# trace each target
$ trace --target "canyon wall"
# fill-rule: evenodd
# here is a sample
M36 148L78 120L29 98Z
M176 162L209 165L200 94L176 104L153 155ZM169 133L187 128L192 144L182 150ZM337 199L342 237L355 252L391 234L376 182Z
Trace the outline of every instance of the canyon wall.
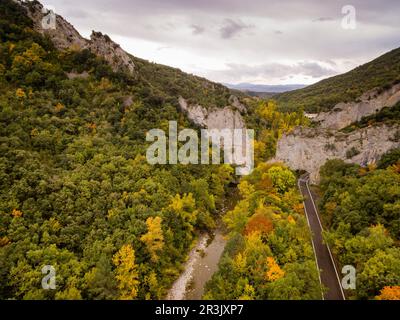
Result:
M313 122L318 122L321 128L324 128L338 130L348 126L353 123L361 120L361 118L375 113L386 107L391 107L400 101L400 84L396 84L389 89L381 92L375 89L365 93L354 102L344 103L339 103L329 112L322 112L316 115L312 119Z
M236 97L232 96L230 100L231 105L227 106L223 108L210 108L208 109L200 105L196 104L190 105L184 97L179 97L179 103L181 110L185 112L190 120L194 123L201 127L211 129L242 129L246 127L245 122L240 112L245 110L245 106L241 104L238 101Z
M276 157L271 161L280 161L285 163L294 170L304 170L310 173L310 179L312 183L319 183L319 169L328 159L341 159L346 162L359 164L363 166L378 161L383 154L392 149L400 147L400 143L398 136L400 129L400 125L396 124L391 126L386 125L372 126L357 130L350 133L334 132L319 128L297 128L291 133L283 136L278 143Z

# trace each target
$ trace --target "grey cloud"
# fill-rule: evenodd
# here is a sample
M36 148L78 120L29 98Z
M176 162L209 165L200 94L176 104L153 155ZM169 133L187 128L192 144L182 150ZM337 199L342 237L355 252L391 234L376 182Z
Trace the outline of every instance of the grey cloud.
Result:
M233 37L245 29L251 28L252 26L244 24L243 22L239 20L225 19L224 24L220 29L220 35L222 39L229 39Z
M240 77L242 72L251 78L251 72L255 75L275 75L276 79L298 73L306 74L310 77L329 76L335 70L345 71L359 64L364 63L391 49L400 46L399 38L400 26L398 16L400 9L400 0L352 0L351 4L355 6L357 18L357 29L347 32L340 27L342 5L348 3L340 1L300 0L253 0L249 1L237 0L87 0L39 0L46 4L54 5L56 12L62 15L80 31L88 35L92 29L100 30L113 38L124 37L119 43L124 47L128 42L130 52L143 58L174 65L180 67L186 71L205 74L211 69L222 69L212 74L214 80L225 79L224 71L230 77ZM171 46L174 50L192 58L181 59L166 55L171 51L156 50L157 47ZM280 61L295 62L291 65L265 64L266 61ZM144 42L151 45L158 54L145 47ZM237 63L223 70L227 61ZM185 68L189 63L198 64L196 68ZM303 61L318 61L317 65L309 64ZM249 61L257 67L248 66ZM332 19L332 23L323 23Z
M77 9L73 8L73 9L67 11L67 17L72 18L76 18L83 19L88 18L88 13L84 11ZM55 8L56 10L57 12L57 8Z
M320 22L331 21L335 20L331 17L320 17L311 21L316 22Z
M204 27L198 25L192 24L191 27L193 36L194 35L198 35L204 33L205 29Z

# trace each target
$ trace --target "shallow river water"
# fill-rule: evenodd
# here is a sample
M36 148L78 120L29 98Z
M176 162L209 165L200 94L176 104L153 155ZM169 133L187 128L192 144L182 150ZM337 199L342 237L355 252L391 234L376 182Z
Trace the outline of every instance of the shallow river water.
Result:
M204 287L207 281L211 279L212 275L217 271L218 264L226 243L221 231L217 229L215 230L213 235L203 234L198 239L197 244L191 251L187 262L185 263L184 270L178 279L174 283L167 296L167 300L198 300L202 298L204 291Z

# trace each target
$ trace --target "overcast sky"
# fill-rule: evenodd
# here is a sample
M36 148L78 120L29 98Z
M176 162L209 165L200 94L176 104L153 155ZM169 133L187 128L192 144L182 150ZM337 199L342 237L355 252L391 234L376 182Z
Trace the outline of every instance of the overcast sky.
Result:
M347 71L388 51L400 46L400 0L360 0L356 1L289 0L97 0L43 0L42 4L54 6L56 12L71 22L83 36L88 37L93 29L107 34L131 54L152 61L180 68L184 71L203 76L215 81L233 83L248 82L260 84L310 84L330 76ZM352 5L356 10L356 29L346 29L342 27L342 19L348 15L341 12L344 5Z

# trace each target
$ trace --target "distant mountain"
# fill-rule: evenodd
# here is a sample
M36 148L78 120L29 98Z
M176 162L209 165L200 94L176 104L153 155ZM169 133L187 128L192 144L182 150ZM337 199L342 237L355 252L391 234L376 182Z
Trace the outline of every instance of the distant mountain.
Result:
M278 94L273 97L278 101L278 106L283 110L294 110L302 107L306 111L311 112L328 111L334 108L335 105L340 102L353 102L359 99L364 93L373 89L377 89L378 93L390 88L395 84L400 82L400 48L397 48L377 58L346 73L325 79L317 83L302 89Z
M224 83L224 85L231 89L234 89L242 91L258 93L280 93L303 88L307 86L302 84L278 85L266 85L258 84L246 83L232 84Z

